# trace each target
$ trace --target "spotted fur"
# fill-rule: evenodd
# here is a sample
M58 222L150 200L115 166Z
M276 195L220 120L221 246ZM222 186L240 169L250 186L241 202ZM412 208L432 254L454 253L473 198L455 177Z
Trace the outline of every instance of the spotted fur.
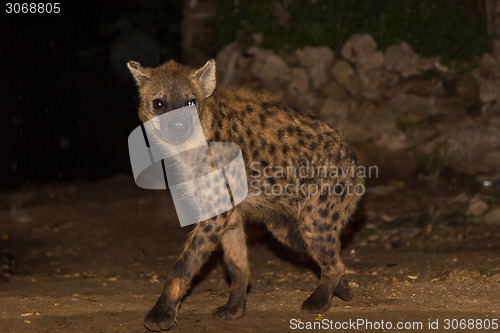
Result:
M140 97L139 117L144 122L165 112L185 106L190 101L195 100L203 129L207 141L233 142L240 146L246 167L249 189L248 197L233 209L196 225L187 242L185 248L168 276L161 296L145 318L145 326L151 330L162 330L170 328L176 320L179 305L189 286L192 279L214 250L220 245L224 251L223 260L231 279L229 301L213 311L213 317L219 319L233 319L243 317L246 307L246 293L250 275L245 238L244 223L249 220L261 221L277 240L295 250L309 254L322 270L319 285L303 303L302 310L306 312L319 313L327 310L334 294L345 300L351 299L352 294L344 277L344 266L339 256L340 246L339 237L343 227L349 220L357 205L361 195L341 193L318 193L313 195L297 191L287 194L264 193L264 188L283 188L288 184L320 186L322 178L331 186L363 186L365 180L356 174L348 174L335 177L299 177L293 174L284 175L264 174L265 168L274 170L279 166L297 168L309 164L317 167L347 169L357 167L356 155L349 147L340 132L319 120L313 119L288 106L280 99L272 95L245 89L234 90L215 86L215 62L211 60L197 71L171 61L156 68L144 68L134 61L128 64L138 86ZM164 106L159 110L153 107L153 100L161 98ZM214 191L212 199L216 204L223 194ZM196 189L192 189L192 195L196 196Z

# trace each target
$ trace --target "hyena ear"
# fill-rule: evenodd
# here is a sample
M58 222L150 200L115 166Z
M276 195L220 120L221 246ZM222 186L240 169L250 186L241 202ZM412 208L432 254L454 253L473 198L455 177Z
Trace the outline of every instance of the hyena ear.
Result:
M145 82L149 77L145 69L139 63L134 61L127 62L127 66L135 80L138 86L142 86L140 85Z
M215 60L211 59L206 62L206 63L203 67L196 71L193 76L198 80L203 90L204 98L208 98L212 95L216 87L216 65Z

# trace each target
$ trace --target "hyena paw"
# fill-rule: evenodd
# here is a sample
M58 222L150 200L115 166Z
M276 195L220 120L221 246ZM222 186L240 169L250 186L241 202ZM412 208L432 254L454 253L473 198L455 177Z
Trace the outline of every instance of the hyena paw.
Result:
M341 300L347 301L351 300L353 297L353 293L346 279L342 278L336 288L334 292L334 295L338 296Z
M218 307L212 314L213 319L225 320L229 320L242 318L244 316L246 308L245 304L241 305L234 306L230 306L226 304L226 305Z
M331 294L325 286L319 285L316 289L302 304L302 311L308 313L313 313L317 314L325 311L329 308L331 299Z
M169 306L163 302L161 302L161 297L153 308L149 311L145 318L144 322L144 326L149 330L153 332L158 332L163 330L167 330L174 324L176 319L177 309L175 306Z

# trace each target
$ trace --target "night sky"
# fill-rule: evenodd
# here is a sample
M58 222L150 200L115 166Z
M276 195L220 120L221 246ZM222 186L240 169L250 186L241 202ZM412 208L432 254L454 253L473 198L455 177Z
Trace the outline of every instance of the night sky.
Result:
M140 124L137 115L137 95L134 83L126 68L126 61L136 60L145 65L152 66L171 58L181 60L179 28L182 8L178 1L150 1L146 4L133 1L95 1L77 2L63 1L59 14L6 14L6 8L2 8L0 19L0 109L0 189L14 189L34 183L63 182L104 178L120 172L131 172L127 144L128 133Z

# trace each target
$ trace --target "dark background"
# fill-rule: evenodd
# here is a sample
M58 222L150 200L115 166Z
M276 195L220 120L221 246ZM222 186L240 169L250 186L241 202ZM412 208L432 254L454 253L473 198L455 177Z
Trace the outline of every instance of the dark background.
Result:
M93 179L105 177L115 173L130 171L127 143L128 133L140 124L137 115L137 95L133 81L126 68L126 61L137 60L146 65L152 66L171 58L180 60L180 24L182 7L180 1L151 1L141 5L135 1L62 1L60 14L6 14L2 3L0 25L0 189L16 188L35 182L72 181L76 179Z

